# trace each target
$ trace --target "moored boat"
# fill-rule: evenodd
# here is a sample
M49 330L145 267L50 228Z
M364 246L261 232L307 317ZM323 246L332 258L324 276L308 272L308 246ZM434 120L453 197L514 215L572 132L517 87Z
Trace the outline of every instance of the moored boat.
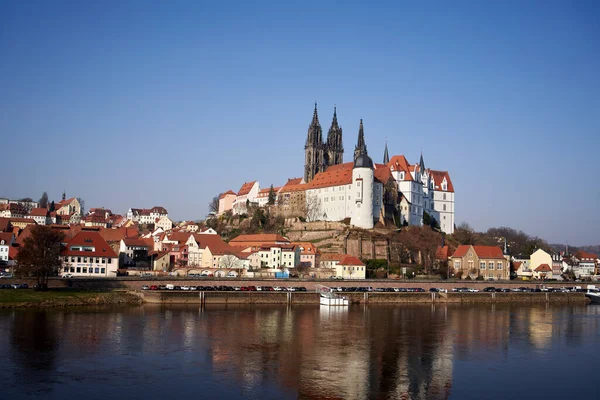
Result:
M589 289L585 294L586 297L590 300L592 304L600 304L600 292L597 290L593 290Z

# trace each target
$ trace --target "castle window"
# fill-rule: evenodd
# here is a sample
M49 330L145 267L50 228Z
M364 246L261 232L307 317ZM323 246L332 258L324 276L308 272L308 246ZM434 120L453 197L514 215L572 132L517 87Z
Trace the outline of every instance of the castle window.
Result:
M446 193L443 193L443 200L446 200Z
M443 211L446 211L446 204L444 204L443 207Z

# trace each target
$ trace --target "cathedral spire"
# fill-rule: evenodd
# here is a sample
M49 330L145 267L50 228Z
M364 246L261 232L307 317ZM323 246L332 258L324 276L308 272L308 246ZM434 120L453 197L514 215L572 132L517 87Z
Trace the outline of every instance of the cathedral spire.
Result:
M317 173L322 172L324 169L325 164L324 159L324 147L322 135L322 129L318 117L317 104L315 101L315 106L311 123L308 130L305 146L305 166L304 181L307 183L311 181Z
M387 142L387 138L386 138L384 154L383 159L383 163L387 165L389 162L389 156Z
M364 132L363 121L361 118L359 128L357 146L356 144L354 158L356 159L357 156L361 154L367 154L367 147L365 143L364 136Z
M419 165L421 174L424 174L425 172L425 167L423 157L423 153L421 152L420 160Z

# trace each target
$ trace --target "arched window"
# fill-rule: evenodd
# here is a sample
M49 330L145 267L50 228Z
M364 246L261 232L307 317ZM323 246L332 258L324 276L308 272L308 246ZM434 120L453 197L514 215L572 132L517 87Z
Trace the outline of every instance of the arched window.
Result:
M443 193L443 200L446 200L446 193Z
M444 204L443 207L443 211L446 211L446 204Z

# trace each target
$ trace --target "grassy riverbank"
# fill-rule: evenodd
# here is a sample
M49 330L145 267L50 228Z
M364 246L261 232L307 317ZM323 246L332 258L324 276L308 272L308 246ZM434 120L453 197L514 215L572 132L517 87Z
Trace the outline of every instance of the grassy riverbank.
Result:
M2 289L0 292L0 308L29 307L56 307L75 306L98 305L125 304L140 304L141 300L138 296L118 291L96 291L72 289L53 289L43 292L36 291L29 289Z

